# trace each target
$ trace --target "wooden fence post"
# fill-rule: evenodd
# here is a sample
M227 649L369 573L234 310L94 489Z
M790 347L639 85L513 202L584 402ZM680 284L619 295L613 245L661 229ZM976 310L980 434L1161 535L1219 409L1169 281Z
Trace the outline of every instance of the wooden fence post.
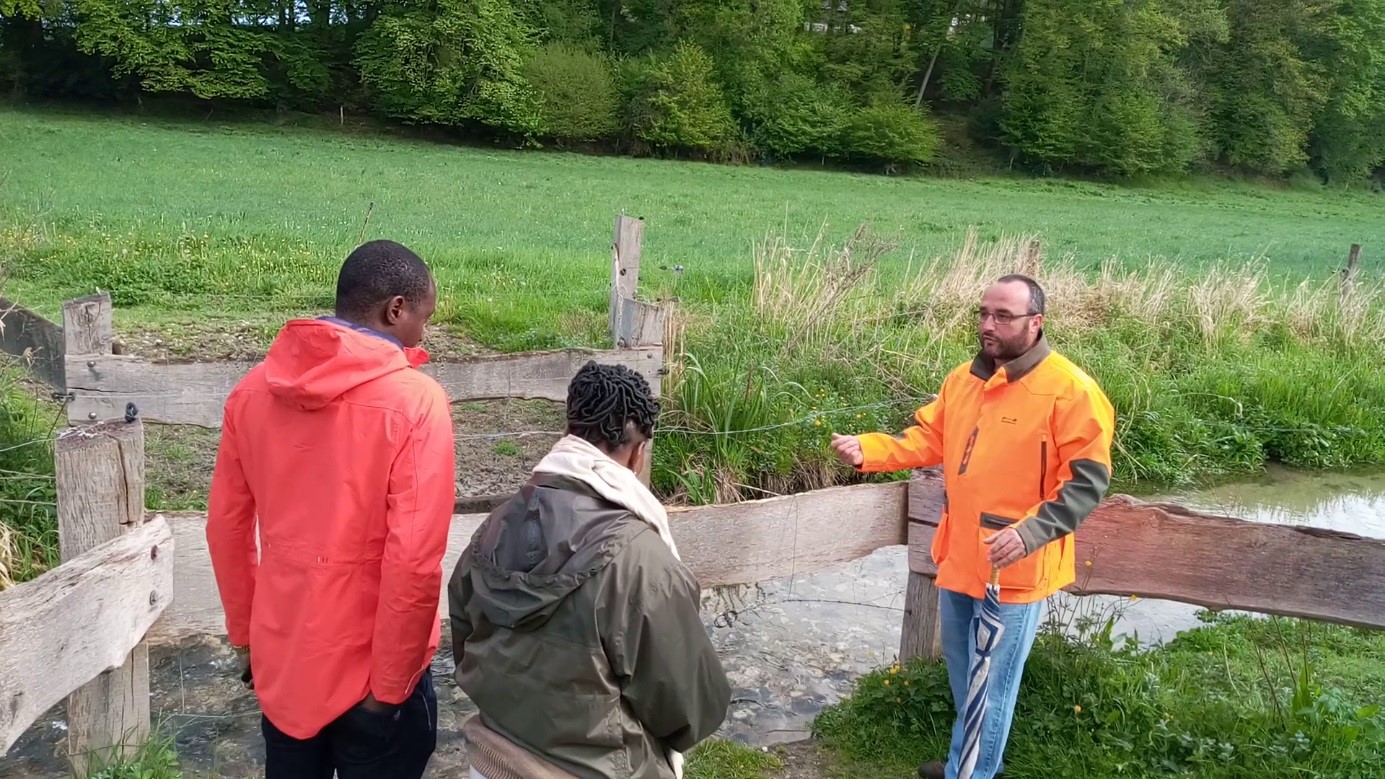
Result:
M144 523L145 502L144 433L141 421L125 419L69 429L60 434L55 444L55 467L61 558L65 562ZM68 696L68 754L77 775L86 775L94 762L134 753L150 732L148 643L141 641L120 665L107 671ZM110 296L101 295L67 302L64 306L67 375L75 368L86 371L85 356L110 353L112 336Z
M63 327L65 347L64 364L65 388L90 384L89 374L97 368L93 358L113 354L113 314L110 296L104 292L95 295L68 301L63 305ZM89 424L97 421L97 414L93 411L81 416L74 406L69 405L69 424Z
M914 563L915 555L928 555L933 531L940 521L945 501L945 493L941 471L937 467L916 471L908 486L907 499L907 542L909 546L910 568L907 584L904 616L901 631L899 662L905 663L916 658L939 659L942 655L939 615L939 593L933 573L920 573Z
M620 348L625 308L622 301L636 299L642 250L643 220L622 215L617 216L615 221L612 264L612 278L610 298L610 331L614 348Z
M916 658L939 659L942 655L939 621L939 593L933 577L910 571L908 576L904 614L901 637L899 662L906 663Z
M636 299L642 250L643 221L639 218L622 215L617 216L615 223L612 266L610 323L612 340L616 349L629 349L662 345L668 306L645 303ZM647 486L650 482L654 442L648 445L649 453L639 477ZM651 389L657 399L661 395L661 383L657 375L651 382ZM661 351L658 360L661 375L664 357Z
M1359 261L1362 248L1360 244L1352 244L1350 248L1347 263L1341 272L1342 278L1340 292L1341 301L1344 303L1353 293L1358 270Z

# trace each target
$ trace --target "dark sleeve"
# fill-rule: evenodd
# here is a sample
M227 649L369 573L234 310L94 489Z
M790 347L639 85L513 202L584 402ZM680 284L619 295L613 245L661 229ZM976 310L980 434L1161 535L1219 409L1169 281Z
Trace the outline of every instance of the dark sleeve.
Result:
M614 671L623 684L623 696L648 732L670 748L684 753L713 734L725 719L731 696L730 684L698 613L700 588L689 570L677 561L652 529L637 536L612 564L614 579L606 590L606 614L602 638Z
M454 665L459 679L465 643L472 633L472 625L466 613L466 606L472 595L472 587L469 572L471 551L467 550L460 557L449 580L447 595Z
M1075 532L1102 500L1110 484L1112 470L1111 451L1113 445L1115 421L1113 408L1103 393L1093 386L1056 403L1053 424L1059 469L1055 491L1030 511L1030 517L1016 526L1029 554L1060 537Z

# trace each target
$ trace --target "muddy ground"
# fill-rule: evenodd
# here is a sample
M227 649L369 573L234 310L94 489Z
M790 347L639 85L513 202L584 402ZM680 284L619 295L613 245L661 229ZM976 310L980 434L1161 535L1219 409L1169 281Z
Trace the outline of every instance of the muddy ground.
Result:
M505 400L461 403L453 406L458 497L491 495L517 490L559 436L565 422L562 406L546 401ZM151 425L146 425L146 499L151 510L204 509L219 438L219 431L188 426Z
M506 400L457 404L453 407L459 497L489 495L516 489L556 439L563 426L562 406L545 401ZM253 361L261 358L281 324L278 320L215 318L135 327L117 325L117 347L121 353L137 355L155 361ZM218 431L188 426L147 425L147 503L154 509L203 509L218 442ZM423 343L435 360L456 360L482 354L485 350L461 336L442 327L430 327Z

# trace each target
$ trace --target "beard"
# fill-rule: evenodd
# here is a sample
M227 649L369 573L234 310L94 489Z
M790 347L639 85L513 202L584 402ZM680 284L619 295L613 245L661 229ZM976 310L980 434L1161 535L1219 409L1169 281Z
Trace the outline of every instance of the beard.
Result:
M990 337L995 340L989 340L983 336L978 336L981 351L982 355L994 361L1008 361L1018 358L1028 351L1031 346L1026 333L1007 338L996 335Z

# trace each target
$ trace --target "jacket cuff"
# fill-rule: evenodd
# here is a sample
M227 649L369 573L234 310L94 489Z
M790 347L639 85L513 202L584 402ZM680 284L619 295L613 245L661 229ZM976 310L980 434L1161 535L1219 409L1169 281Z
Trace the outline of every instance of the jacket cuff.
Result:
M1037 517L1031 517L1026 520L1015 525L1015 529L1025 546L1027 555L1032 555L1051 540L1042 532L1043 528L1035 521Z
M861 465L856 467L857 473L874 473L889 469L883 466L889 461L889 443L895 442L894 437L881 433L869 433L858 436L863 457Z

